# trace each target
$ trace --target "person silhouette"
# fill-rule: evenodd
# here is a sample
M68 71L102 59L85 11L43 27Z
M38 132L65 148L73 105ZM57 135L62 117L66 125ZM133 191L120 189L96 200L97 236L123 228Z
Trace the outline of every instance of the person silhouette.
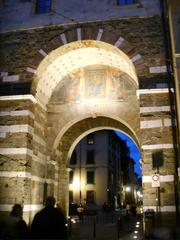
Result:
M77 209L78 214L80 222L81 221L83 221L83 217L84 209L81 203L80 203L79 207Z
M35 214L35 215L32 222L31 229L31 235L33 239L67 239L68 237L66 223L66 219L62 211L54 207L56 202L54 197L50 196L48 197L47 197L45 206L42 210Z
M23 207L19 204L15 204L12 208L10 215L2 222L1 229L0 239L6 240L17 239L30 239L30 232L28 227L26 223L23 219Z

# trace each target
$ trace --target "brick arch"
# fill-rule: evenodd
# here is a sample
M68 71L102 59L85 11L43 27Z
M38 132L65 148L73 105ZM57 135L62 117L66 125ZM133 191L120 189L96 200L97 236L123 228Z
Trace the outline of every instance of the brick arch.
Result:
M65 125L63 127L59 133L54 137L54 141L52 147L53 151L57 149L59 144L62 140L67 134L70 135L71 129L74 130L75 125L76 127L77 125L79 129L81 129L80 125L82 124L83 127L83 121L91 122L91 124L88 123L87 126L86 132L88 132L87 134L85 133L80 133L76 128L75 132L75 136L76 140L74 143L75 144L82 139L85 135L89 134L92 129L97 128L102 128L100 129L107 128L111 128L115 130L121 130L131 138L132 138L137 145L140 146L140 144L138 138L140 134L139 129L135 128L136 129L132 128L132 126L128 121L124 121L124 119L117 117L115 117L112 113L106 114L107 115L92 113L94 114L88 115L90 114L84 115L75 119L69 123L69 122ZM99 121L99 126L97 123L97 119L104 119L103 122ZM79 137L81 134L81 138ZM106 123L110 122L109 123L109 124ZM131 123L132 125L132 120Z
M91 118L87 118L80 121L76 123L67 130L62 137L59 142L59 144L57 148L59 153L59 154L56 158L58 162L59 168L59 183L61 187L60 189L59 187L58 199L61 203L61 204L65 211L67 211L68 207L67 202L68 204L68 181L67 162L70 155L70 154L75 147L78 142L85 136L91 132L93 132L102 129L118 130L123 132L132 138L139 148L140 148L140 146L138 138L128 127L121 122L111 118L102 116L101 117Z
M27 66L27 71L33 74L35 73L37 68L43 59L45 57L52 51L62 46L75 41L82 40L95 40L104 42L112 45L116 47L122 51L130 58L134 65L136 69L137 74L139 73L146 72L146 69L143 58L136 50L135 46L134 46L127 40L123 33L121 35L107 29L106 28L105 26L101 25L88 26L81 24L83 25L79 25L71 27L65 30L61 30L56 36L49 40L49 42L38 51L32 61L32 65L31 66Z

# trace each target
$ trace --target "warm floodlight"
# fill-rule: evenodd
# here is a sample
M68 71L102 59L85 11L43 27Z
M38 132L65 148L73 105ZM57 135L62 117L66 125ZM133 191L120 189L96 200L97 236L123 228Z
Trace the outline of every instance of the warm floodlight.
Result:
M80 188L80 182L79 178L74 178L74 179L71 185L73 189L79 190Z
M130 187L126 187L125 191L126 189L126 192L130 192L131 190L131 188Z

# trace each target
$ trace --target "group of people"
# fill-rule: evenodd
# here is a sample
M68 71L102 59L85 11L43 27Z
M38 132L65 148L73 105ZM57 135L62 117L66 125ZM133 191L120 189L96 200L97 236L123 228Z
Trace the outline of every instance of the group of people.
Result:
M23 219L23 207L19 204L14 205L10 214L0 225L0 240L23 239L68 239L68 233L66 225L66 219L60 207L55 207L55 198L50 196L46 198L46 203L44 208L35 214L30 229L26 223Z

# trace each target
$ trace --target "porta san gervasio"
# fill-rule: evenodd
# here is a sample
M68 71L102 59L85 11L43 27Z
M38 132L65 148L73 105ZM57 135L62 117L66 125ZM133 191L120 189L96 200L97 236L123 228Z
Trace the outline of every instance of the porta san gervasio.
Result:
M80 140L89 134L101 130L107 129L120 131L128 135L137 145L142 157L143 207L144 213L148 208L160 213L166 218L174 219L179 210L179 186L178 173L179 167L178 146L178 123L176 87L173 71L173 64L169 26L166 18L167 8L166 1L153 0L123 1L108 0L66 1L7 0L0 2L1 21L0 38L0 154L0 210L3 216L10 211L13 204L20 203L24 205L24 215L27 222L31 222L35 212L42 208L45 196L54 195L67 214L69 201L69 175L67 167L73 151ZM151 182L157 180L159 185L153 187ZM158 177L153 179L154 173Z

